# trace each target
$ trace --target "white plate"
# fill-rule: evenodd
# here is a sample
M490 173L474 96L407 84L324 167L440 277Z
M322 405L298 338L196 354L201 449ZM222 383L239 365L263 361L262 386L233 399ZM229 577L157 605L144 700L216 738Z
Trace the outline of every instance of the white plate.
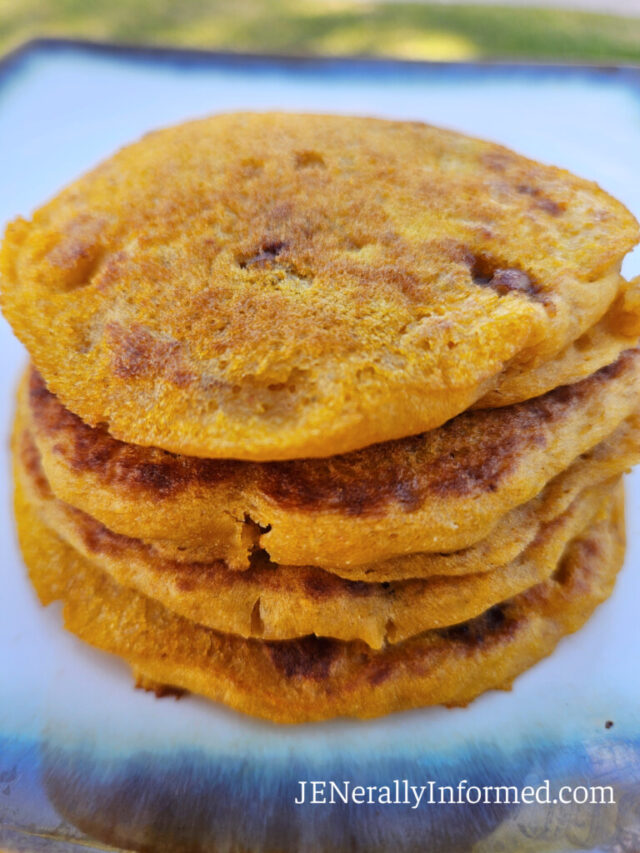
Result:
M639 598L640 480L627 478L629 545L627 563L614 594L580 633L564 640L554 655L518 679L511 693L488 693L466 709L416 711L369 722L340 721L289 728L259 722L196 698L160 701L134 689L126 666L87 647L63 631L58 607L42 610L26 582L13 532L8 454L0 455L3 490L0 517L2 580L0 606L0 842L15 849L58 851L115 847L161 851L257 850L334 851L425 851L604 850L635 835L640 850L640 716L638 603ZM140 54L51 44L26 51L4 70L0 95L0 223L30 211L80 172L151 128L217 111L245 108L343 112L422 119L504 143L533 158L560 165L596 181L640 215L640 78L631 72L326 61L298 62ZM295 805L299 779L331 779L375 786L406 779L411 783L541 784L548 777L554 784L613 784L618 803L604 807L441 805ZM15 382L26 355L3 320L0 324L0 382L2 427L6 452ZM624 262L627 275L640 274L640 257L636 252Z

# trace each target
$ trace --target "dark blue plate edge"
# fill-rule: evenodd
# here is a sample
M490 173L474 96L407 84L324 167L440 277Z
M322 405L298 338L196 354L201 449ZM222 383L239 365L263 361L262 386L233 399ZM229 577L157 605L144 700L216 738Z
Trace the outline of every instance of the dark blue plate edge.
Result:
M71 52L106 57L144 64L172 64L181 67L235 69L274 70L338 74L376 74L387 77L400 74L406 77L428 73L485 76L522 74L536 76L588 77L593 81L611 81L631 87L640 94L640 65L626 64L601 64L519 61L507 60L434 61L346 55L342 56L275 54L256 52L237 52L150 45L127 44L86 39L41 37L30 40L0 57L0 86L6 83L11 74L37 55Z

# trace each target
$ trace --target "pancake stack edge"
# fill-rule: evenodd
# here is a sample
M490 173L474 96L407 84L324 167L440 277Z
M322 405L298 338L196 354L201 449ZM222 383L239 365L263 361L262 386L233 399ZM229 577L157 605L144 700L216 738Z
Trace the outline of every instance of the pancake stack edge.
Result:
M637 236L637 222L596 186L493 145L414 123L249 113L218 117L162 131L119 153L34 214L9 226L2 252L2 306L33 360L21 381L12 442L18 534L29 574L43 604L62 599L67 629L129 663L140 687L194 691L253 715L289 724L345 716L369 717L432 704L465 705L487 689L509 688L516 677L554 649L561 637L579 629L610 592L625 554L622 474L640 460L640 282L625 282L617 269Z

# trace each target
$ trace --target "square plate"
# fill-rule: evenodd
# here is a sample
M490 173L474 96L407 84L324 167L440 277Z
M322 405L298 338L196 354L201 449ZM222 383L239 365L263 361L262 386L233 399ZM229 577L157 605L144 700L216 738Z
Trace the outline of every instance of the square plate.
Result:
M636 607L640 592L640 477L627 477L629 544L627 562L614 593L580 633L562 641L556 653L516 680L512 693L488 693L464 710L425 709L366 722L342 721L285 728L257 721L194 697L162 700L133 689L129 669L118 661L89 648L62 630L59 607L41 609L26 581L13 530L8 442L16 377L27 358L3 319L0 323L2 427L0 534L3 554L0 611L0 843L13 849L56 851L122 849L165 851L418 851L495 853L499 851L640 850L640 691L637 674L640 640ZM241 109L345 112L424 120L501 142L527 155L594 179L640 216L640 74L632 70L518 66L413 64L393 61L290 59L124 49L49 42L35 44L5 62L0 79L0 222L28 212L85 169L149 129L216 111ZM426 804L295 804L300 781L313 779L372 785L408 784L533 785L613 785L616 802L610 805ZM624 263L627 276L640 273L640 256L636 251Z

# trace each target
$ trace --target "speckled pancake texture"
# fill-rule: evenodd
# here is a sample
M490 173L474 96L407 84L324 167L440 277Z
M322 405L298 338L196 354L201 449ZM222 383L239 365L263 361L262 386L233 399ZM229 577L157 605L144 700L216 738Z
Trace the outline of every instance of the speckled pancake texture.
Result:
M298 723L340 716L369 717L432 704L464 705L488 689L509 689L516 677L552 651L563 636L578 630L611 591L624 554L623 494L619 491L602 516L569 546L556 572L548 580L469 621L453 627L428 631L417 637L375 651L363 643L313 637L287 641L246 640L212 630L178 616L151 599L122 587L45 526L18 486L15 505L21 547L33 583L43 604L62 600L66 628L87 642L127 660L142 685L163 685L190 690L250 714L283 723Z
M505 515L534 499L548 483L566 471L585 468L583 457L632 418L608 452L614 457L617 446L623 468L611 470L610 477L636 461L632 429L640 402L640 350L627 350L612 364L574 385L558 388L541 397L500 409L465 412L436 430L331 458L270 463L204 460L126 444L112 438L104 429L90 428L65 409L34 372L23 389L22 403L54 493L67 503L85 511L117 533L150 541L165 539L164 555L175 558L202 559L222 558L235 568L247 568L250 550L260 546L277 564L322 566L354 578L365 578L375 564L423 552L439 554L467 549L493 534L496 547L508 537ZM390 576L401 571L397 563L384 569Z
M506 368L510 379L561 354L601 319L628 289L618 272L623 257L639 238L634 216L594 184L556 168L535 163L496 145L415 122L271 113L221 115L146 135L65 189L28 220L17 218L7 229L0 258L2 309L53 393L90 426L104 425L116 439L193 456L273 461L305 457L326 457L435 428L497 388Z

